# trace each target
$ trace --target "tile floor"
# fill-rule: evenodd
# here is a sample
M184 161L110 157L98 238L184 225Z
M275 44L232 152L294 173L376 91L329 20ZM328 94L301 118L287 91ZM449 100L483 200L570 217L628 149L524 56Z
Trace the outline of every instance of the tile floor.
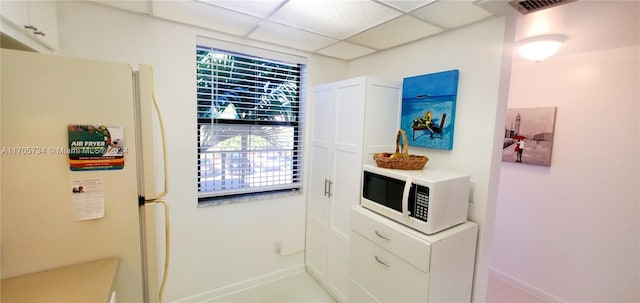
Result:
M297 274L278 280L268 283L209 302L212 303L229 303L233 302L238 303L333 303L337 302L306 272Z
M487 303L544 303L544 300L514 286L490 274L489 277L487 291Z
M306 273L301 273L282 279L261 285L257 287L211 301L209 303L229 303L233 302L238 303L335 303L336 301L328 294ZM489 277L486 303L545 303L542 299L538 298L491 275Z

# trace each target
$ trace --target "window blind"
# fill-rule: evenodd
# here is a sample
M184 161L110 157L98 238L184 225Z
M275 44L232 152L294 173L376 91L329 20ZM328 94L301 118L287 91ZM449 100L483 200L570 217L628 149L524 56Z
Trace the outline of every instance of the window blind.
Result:
M243 195L282 190L296 190L302 187L302 151L301 106L300 93L302 78L302 65L255 57L204 46L196 46L198 162L198 194L200 199Z

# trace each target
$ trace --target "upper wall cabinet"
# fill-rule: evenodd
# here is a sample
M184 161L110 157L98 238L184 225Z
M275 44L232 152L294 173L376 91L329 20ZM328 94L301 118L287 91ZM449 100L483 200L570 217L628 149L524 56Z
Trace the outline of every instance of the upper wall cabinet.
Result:
M52 52L57 50L59 46L58 37L58 25L57 20L56 1L1 1L1 32L39 52Z

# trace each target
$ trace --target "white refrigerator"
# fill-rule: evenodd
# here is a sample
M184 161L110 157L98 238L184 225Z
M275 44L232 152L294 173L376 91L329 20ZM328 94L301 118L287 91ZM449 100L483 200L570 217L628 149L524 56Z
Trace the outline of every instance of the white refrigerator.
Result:
M1 161L1 273L3 279L59 267L117 256L120 262L115 284L117 302L157 302L163 269L158 266L158 258L162 258L163 237L156 237L156 229L162 232L163 226L156 226L155 214L159 209L143 201L165 195L166 175L162 169L162 148L154 149L154 142L160 146L159 113L154 112L153 71L151 66L141 65L134 70L129 64L86 60L2 49L0 61L1 75L1 131L0 135ZM115 157L97 154L92 157L72 157L78 145L112 145L119 144ZM80 126L86 128L108 126L111 131L104 142L78 140L72 130L79 130Z

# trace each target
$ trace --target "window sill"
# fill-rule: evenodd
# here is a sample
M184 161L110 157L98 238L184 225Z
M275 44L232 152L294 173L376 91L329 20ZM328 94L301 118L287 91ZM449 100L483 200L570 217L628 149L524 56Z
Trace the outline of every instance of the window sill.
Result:
M230 204L234 203L273 199L294 196L302 194L300 189L287 189L285 190L281 190L268 192L264 192L252 194L246 194L235 196L212 197L202 198L198 198L198 208Z

